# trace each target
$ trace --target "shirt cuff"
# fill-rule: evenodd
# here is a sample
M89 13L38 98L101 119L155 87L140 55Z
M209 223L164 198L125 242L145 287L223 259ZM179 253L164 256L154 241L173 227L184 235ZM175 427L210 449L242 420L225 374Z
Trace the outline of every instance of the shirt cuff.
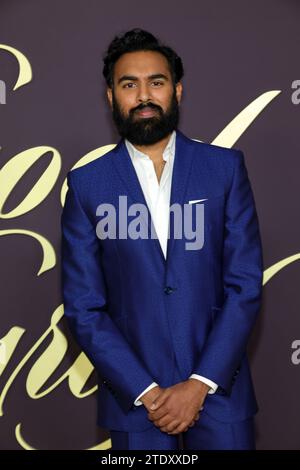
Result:
M135 407L136 406L139 406L143 404L139 399L141 397L150 390L155 387L159 385L155 382L152 382L136 399L134 402Z
M208 379L207 378L197 374L193 374L188 378L193 378L201 381L211 387L209 391L208 390L208 394L214 394L217 390L218 386L219 385L214 382Z

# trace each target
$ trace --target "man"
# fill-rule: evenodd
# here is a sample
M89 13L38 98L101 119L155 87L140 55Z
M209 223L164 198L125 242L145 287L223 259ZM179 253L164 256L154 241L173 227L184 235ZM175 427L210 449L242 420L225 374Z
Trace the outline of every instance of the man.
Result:
M103 73L107 84L107 95L121 140L115 148L100 158L68 173L68 191L62 217L62 278L65 313L74 336L94 365L99 375L98 402L98 424L110 431L113 449L178 449L181 437L184 449L255 449L253 418L257 408L246 352L247 342L260 308L263 266L259 230L254 200L242 152L193 141L177 129L182 91L183 66L181 60L172 49L163 45L150 33L139 29L134 29L113 40L104 59ZM136 204L148 210L135 223ZM192 217L195 228L193 234L198 241L193 245L188 227ZM116 226L113 230L105 230L112 222L114 214ZM175 218L175 207L183 217Z

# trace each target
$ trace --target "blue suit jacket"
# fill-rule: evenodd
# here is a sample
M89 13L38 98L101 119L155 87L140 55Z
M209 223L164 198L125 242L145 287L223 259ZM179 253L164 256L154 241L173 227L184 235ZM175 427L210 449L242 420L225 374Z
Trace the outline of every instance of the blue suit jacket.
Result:
M261 244L255 204L242 152L194 141L177 130L175 155L170 203L184 204L191 200L205 199L205 212L204 247L199 250L185 250L186 238L176 239L173 235L173 217L170 218L171 232L165 259L158 239L98 239L95 229L100 217L96 215L96 207L102 203L112 203L117 209L119 195L128 195L128 204L146 202L123 138L114 149L100 158L68 173L68 190L61 220L62 230L62 284L65 314L71 330L81 347L97 370L99 379L98 396L98 424L104 428L128 431L142 430L152 426L144 406L134 407L134 400L154 380L162 387L172 386L175 362L178 366L183 382L193 373L201 374L219 384L218 393L206 396L205 411L219 421L230 422L244 419L254 414L257 408L246 352L247 342L260 308L263 268Z

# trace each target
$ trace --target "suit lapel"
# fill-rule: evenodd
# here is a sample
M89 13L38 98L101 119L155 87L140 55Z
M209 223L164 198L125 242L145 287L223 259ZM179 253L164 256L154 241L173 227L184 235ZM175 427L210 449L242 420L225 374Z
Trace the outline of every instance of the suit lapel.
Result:
M191 167L193 152L192 141L177 129L176 131L175 154L174 159L170 200L170 206L174 203L182 204L184 201L184 197L186 190ZM124 139L121 139L113 151L114 155L113 162L121 180L126 188L128 194L135 203L143 204L147 207L149 218L147 222L149 221L148 228L148 235L151 240L151 230L150 224L153 225L153 220L136 173L126 146ZM152 238L152 241L159 252L163 262L167 263L174 245L174 240L172 234L174 234L173 216L170 219L170 232L171 236L168 240L167 245L167 259L165 259L163 252L154 227L152 228L157 238Z
M177 129L176 134L176 146L174 163L173 168L170 202L170 208L175 203L179 204L182 207L187 188L190 173L192 164L192 159L194 154L193 149L192 140L187 137ZM174 234L176 230L174 227L174 218L170 216L169 223L169 229L170 237L167 244L167 263L169 262L175 242L174 238Z
M124 139L122 139L114 149L115 157L113 160L116 169L125 187L126 187L128 196L132 199L133 203L143 204L147 208L148 214L148 220L143 217L147 228L148 238L152 244L153 242L157 251L158 250L164 263L166 261L156 233L150 211L134 167L127 149ZM152 231L156 237L151 239L151 225L152 227Z

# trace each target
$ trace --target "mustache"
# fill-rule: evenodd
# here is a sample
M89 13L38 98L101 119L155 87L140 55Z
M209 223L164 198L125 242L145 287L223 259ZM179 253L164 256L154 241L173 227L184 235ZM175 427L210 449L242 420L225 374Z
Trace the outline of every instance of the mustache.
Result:
M156 110L161 111L161 108L158 106L151 103L146 103L148 104L141 104L137 107L132 110L131 111L132 115L135 111L143 110L145 108L151 108Z

